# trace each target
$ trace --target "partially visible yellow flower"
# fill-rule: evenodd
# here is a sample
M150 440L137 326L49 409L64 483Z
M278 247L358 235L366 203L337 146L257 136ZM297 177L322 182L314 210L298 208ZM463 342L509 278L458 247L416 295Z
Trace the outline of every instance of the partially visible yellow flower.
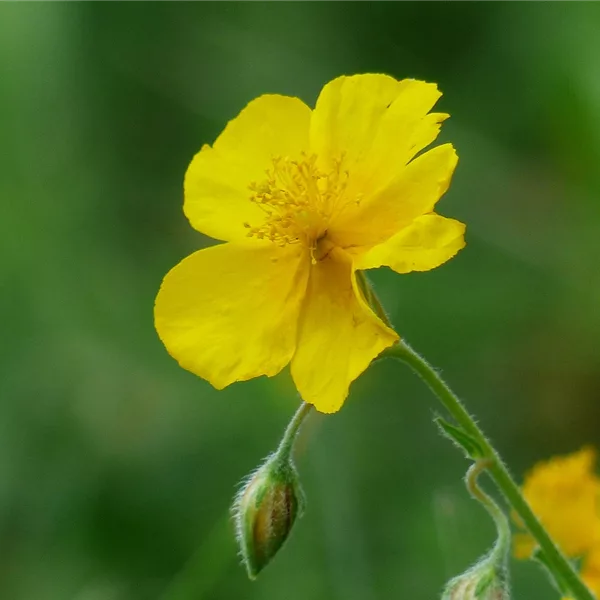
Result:
M337 412L347 395L349 386L379 354L399 338L368 306L357 283L356 271L387 266L400 273L430 270L444 263L464 247L464 224L435 214L435 204L448 188L458 157L449 143L414 157L434 141L447 114L429 112L441 95L435 84L369 74L337 78L324 87L313 110L296 98L277 95L264 95L251 102L225 129L212 146L205 145L194 158L184 178L184 212L195 229L224 243L191 254L166 275L155 303L155 324L162 342L181 366L210 381L217 389L262 375L273 376L291 362L291 374L302 398L323 412Z
M526 475L522 491L532 509L551 536L568 557L580 557L591 551L598 552L600 547L600 480L594 472L596 453L592 448L586 447L572 454L554 458L538 464ZM515 536L514 552L516 557L522 559L529 558L535 548L535 543L529 534L523 533ZM600 566L600 555L590 565L594 564L594 569ZM595 571L600 584L600 567ZM591 576L592 570L587 573Z
M596 597L596 598L600 598L600 545L589 552L583 562L580 575L585 584ZM573 600L569 598L565 598L562 600Z
M583 564L581 574L582 579L597 598L600 598L600 546L596 546L586 557Z

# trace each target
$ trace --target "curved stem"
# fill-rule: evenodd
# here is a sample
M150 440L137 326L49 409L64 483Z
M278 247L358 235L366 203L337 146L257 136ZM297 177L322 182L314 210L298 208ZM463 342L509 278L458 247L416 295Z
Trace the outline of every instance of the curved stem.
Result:
M292 451L295 439L305 419L312 409L312 405L304 402L303 401L286 428L280 443L275 453L279 458L287 461L289 458Z
M384 351L385 355L401 360L420 376L438 398L460 426L477 441L484 453L484 458L489 460L488 472L507 501L519 516L530 533L536 541L544 555L546 564L559 581L563 581L575 600L594 600L593 596L582 581L573 567L560 550L532 511L499 455L457 396L450 389L431 365L403 341Z
M510 527L507 519L504 513L496 503L478 484L478 478L481 473L493 465L493 460L487 459L480 459L471 465L467 472L465 479L466 487L473 498L483 505L496 524L498 535L496 543L491 553L492 556L500 561L505 560L509 550L510 542Z

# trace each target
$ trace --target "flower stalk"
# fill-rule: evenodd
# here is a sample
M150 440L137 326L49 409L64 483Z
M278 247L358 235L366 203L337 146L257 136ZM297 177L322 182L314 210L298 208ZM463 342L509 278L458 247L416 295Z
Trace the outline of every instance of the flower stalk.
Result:
M519 488L496 450L461 402L431 365L405 342L401 342L385 350L383 355L397 359L405 363L423 380L442 403L462 430L475 441L484 454L483 458L489 461L487 469L491 477L509 504L521 518L524 525L536 541L544 557L545 564L557 581L564 583L574 600L594 600L594 597L582 581L574 568L554 542L535 515L522 495Z
M473 498L479 502L487 511L494 521L498 535L496 542L491 552L491 555L497 563L504 563L508 556L511 536L509 523L504 513L492 498L479 486L478 481L479 475L494 464L487 459L480 459L471 465L465 477L465 482L467 489Z
M288 424L275 454L276 454L279 460L284 461L288 461L291 457L291 453L293 449L295 440L304 421L313 407L312 405L304 402L303 401Z
M492 464L488 459L479 459L469 467L465 480L466 486L471 496L483 506L495 522L497 533L497 539L491 550L474 565L466 571L448 582L441 600L509 600L510 596L508 581L507 561L510 542L510 528L506 517L503 512L493 499L484 492L478 484L478 476Z
M449 431L449 428L468 437L473 447L477 449L477 455L471 458L486 461L486 467L492 479L509 504L520 517L525 527L536 541L539 547L539 557L559 588L566 588L574 600L595 600L593 595L583 582L575 569L547 532L526 501L499 454L460 400L443 380L437 371L403 340L381 352L380 358L391 357L404 362L421 378L442 403L460 427L456 428L448 424L448 429L438 422L448 435L464 447L464 443ZM359 286L366 301L381 320L392 326L383 306L363 272L359 271L356 274Z
M303 402L288 425L276 451L268 457L260 467L247 478L234 501L233 511L240 553L250 579L255 579L262 570L271 562L288 538L298 516L302 514L304 506L304 495L297 472L292 459L292 453L295 440L301 426L312 406Z

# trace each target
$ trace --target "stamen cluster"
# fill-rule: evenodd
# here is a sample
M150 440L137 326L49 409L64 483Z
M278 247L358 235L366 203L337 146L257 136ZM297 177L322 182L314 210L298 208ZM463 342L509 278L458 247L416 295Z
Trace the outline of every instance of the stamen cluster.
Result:
M349 174L341 169L342 160L336 160L331 171L325 173L316 166L317 156L303 153L301 160L292 160L287 157L276 156L272 160L272 168L266 171L267 178L259 183L253 182L248 186L252 193L250 200L267 215L263 225L254 226L246 222L243 226L248 229L248 237L267 239L281 246L291 244L302 243L310 248L314 247L316 241L324 235L328 224L338 208L342 205Z

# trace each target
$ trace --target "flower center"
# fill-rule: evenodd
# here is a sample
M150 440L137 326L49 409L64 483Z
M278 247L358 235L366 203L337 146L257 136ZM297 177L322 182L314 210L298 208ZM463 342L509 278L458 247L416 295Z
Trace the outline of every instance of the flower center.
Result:
M262 225L254 226L249 223L243 223L248 230L248 237L267 239L281 246L300 243L314 252L318 244L325 236L328 225L345 203L343 199L349 174L341 169L342 160L335 161L330 172L324 174L316 165L316 155L303 154L300 160L278 157L272 158L272 168L266 170L266 179L260 182L252 182L249 187L252 193L250 201L256 204L265 214L265 219Z

